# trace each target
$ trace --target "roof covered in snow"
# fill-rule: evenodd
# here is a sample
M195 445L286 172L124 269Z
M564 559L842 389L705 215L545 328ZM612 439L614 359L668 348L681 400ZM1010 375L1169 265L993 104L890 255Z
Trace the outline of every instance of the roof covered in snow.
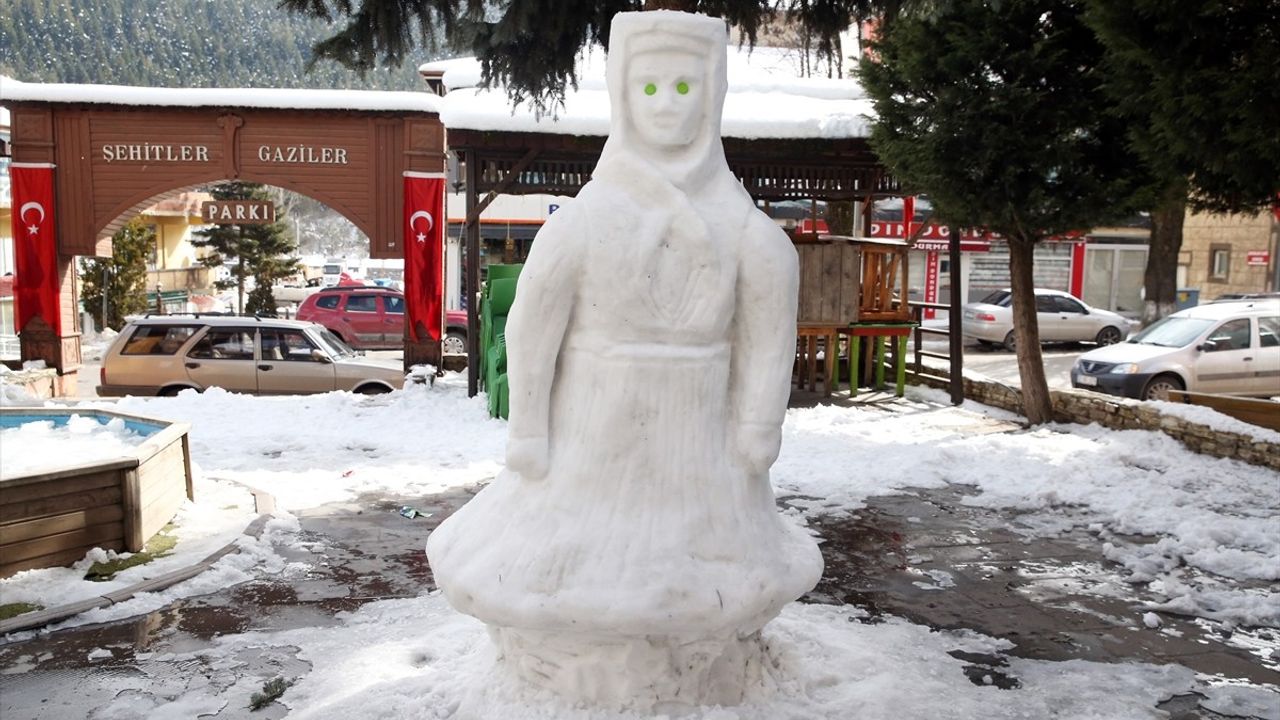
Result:
M28 83L0 76L0 102L37 101L63 103L86 103L129 106L210 107L419 112L438 113L442 104L442 98L426 92L378 91L334 89L225 88L166 88L105 85Z
M867 138L872 105L855 79L801 77L802 52L794 49L765 47L729 47L727 64L729 89L724 106L721 136L746 139L769 138ZM418 68L423 74L441 74L447 92L440 115L447 128L599 136L608 136L610 108L605 81L605 52L596 46L579 59L576 91L570 87L563 107L539 119L528 102L512 107L504 87L480 88L481 73L479 61L473 57L427 62Z

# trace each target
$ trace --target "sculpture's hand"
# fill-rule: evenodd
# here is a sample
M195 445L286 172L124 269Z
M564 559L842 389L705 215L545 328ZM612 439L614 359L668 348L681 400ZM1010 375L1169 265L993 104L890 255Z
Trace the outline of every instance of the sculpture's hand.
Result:
M524 478L534 480L543 478L548 471L549 457L549 445L547 436L520 437L509 437L507 446L506 459L507 468L519 474Z
M766 473L778 457L781 444L781 426L770 423L743 423L738 426L736 443L740 461L752 475Z

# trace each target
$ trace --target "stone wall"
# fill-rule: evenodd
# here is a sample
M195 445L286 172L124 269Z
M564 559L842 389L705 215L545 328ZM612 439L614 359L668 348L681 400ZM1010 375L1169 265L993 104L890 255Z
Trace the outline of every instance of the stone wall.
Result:
M1050 390L1056 421L1085 424L1096 423L1112 429L1125 430L1133 429L1161 431L1179 441L1193 451L1217 457L1230 458L1280 471L1280 443L1261 441L1246 435L1220 430L1176 416L1162 413L1155 406L1132 400L1116 398L1081 390ZM965 378L963 384L966 399L1021 414L1021 391L998 383ZM918 376L908 373L908 381L943 389L948 389L947 381L938 377ZM941 369L930 368L929 372L940 376L946 374Z

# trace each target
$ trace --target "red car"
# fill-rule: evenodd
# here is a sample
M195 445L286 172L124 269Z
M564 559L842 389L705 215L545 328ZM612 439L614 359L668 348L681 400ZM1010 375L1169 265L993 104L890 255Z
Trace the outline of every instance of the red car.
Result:
M405 332L405 299L401 291L373 286L343 286L326 288L308 296L299 308L296 318L321 324L353 347L366 350L403 348ZM446 311L445 354L466 354L467 320L466 311Z

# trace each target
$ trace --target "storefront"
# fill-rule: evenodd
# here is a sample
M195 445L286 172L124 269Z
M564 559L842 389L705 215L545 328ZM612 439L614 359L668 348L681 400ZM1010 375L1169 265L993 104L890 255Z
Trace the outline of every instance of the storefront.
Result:
M1093 306L1118 312L1129 317L1140 317L1142 310L1141 292L1148 251L1147 246L1130 241L1120 244L1110 240L1085 236L1080 238L1047 239L1036 245L1033 278L1035 287L1067 291ZM1008 245L995 234L966 232L961 239L960 297L962 302L973 302L994 291L1008 288L1010 284ZM919 235L909 255L909 300L947 303L951 298L948 228L928 223ZM878 238L904 238L903 222L870 222L868 236ZM926 319L946 319L947 311L938 311L932 315L926 313Z

